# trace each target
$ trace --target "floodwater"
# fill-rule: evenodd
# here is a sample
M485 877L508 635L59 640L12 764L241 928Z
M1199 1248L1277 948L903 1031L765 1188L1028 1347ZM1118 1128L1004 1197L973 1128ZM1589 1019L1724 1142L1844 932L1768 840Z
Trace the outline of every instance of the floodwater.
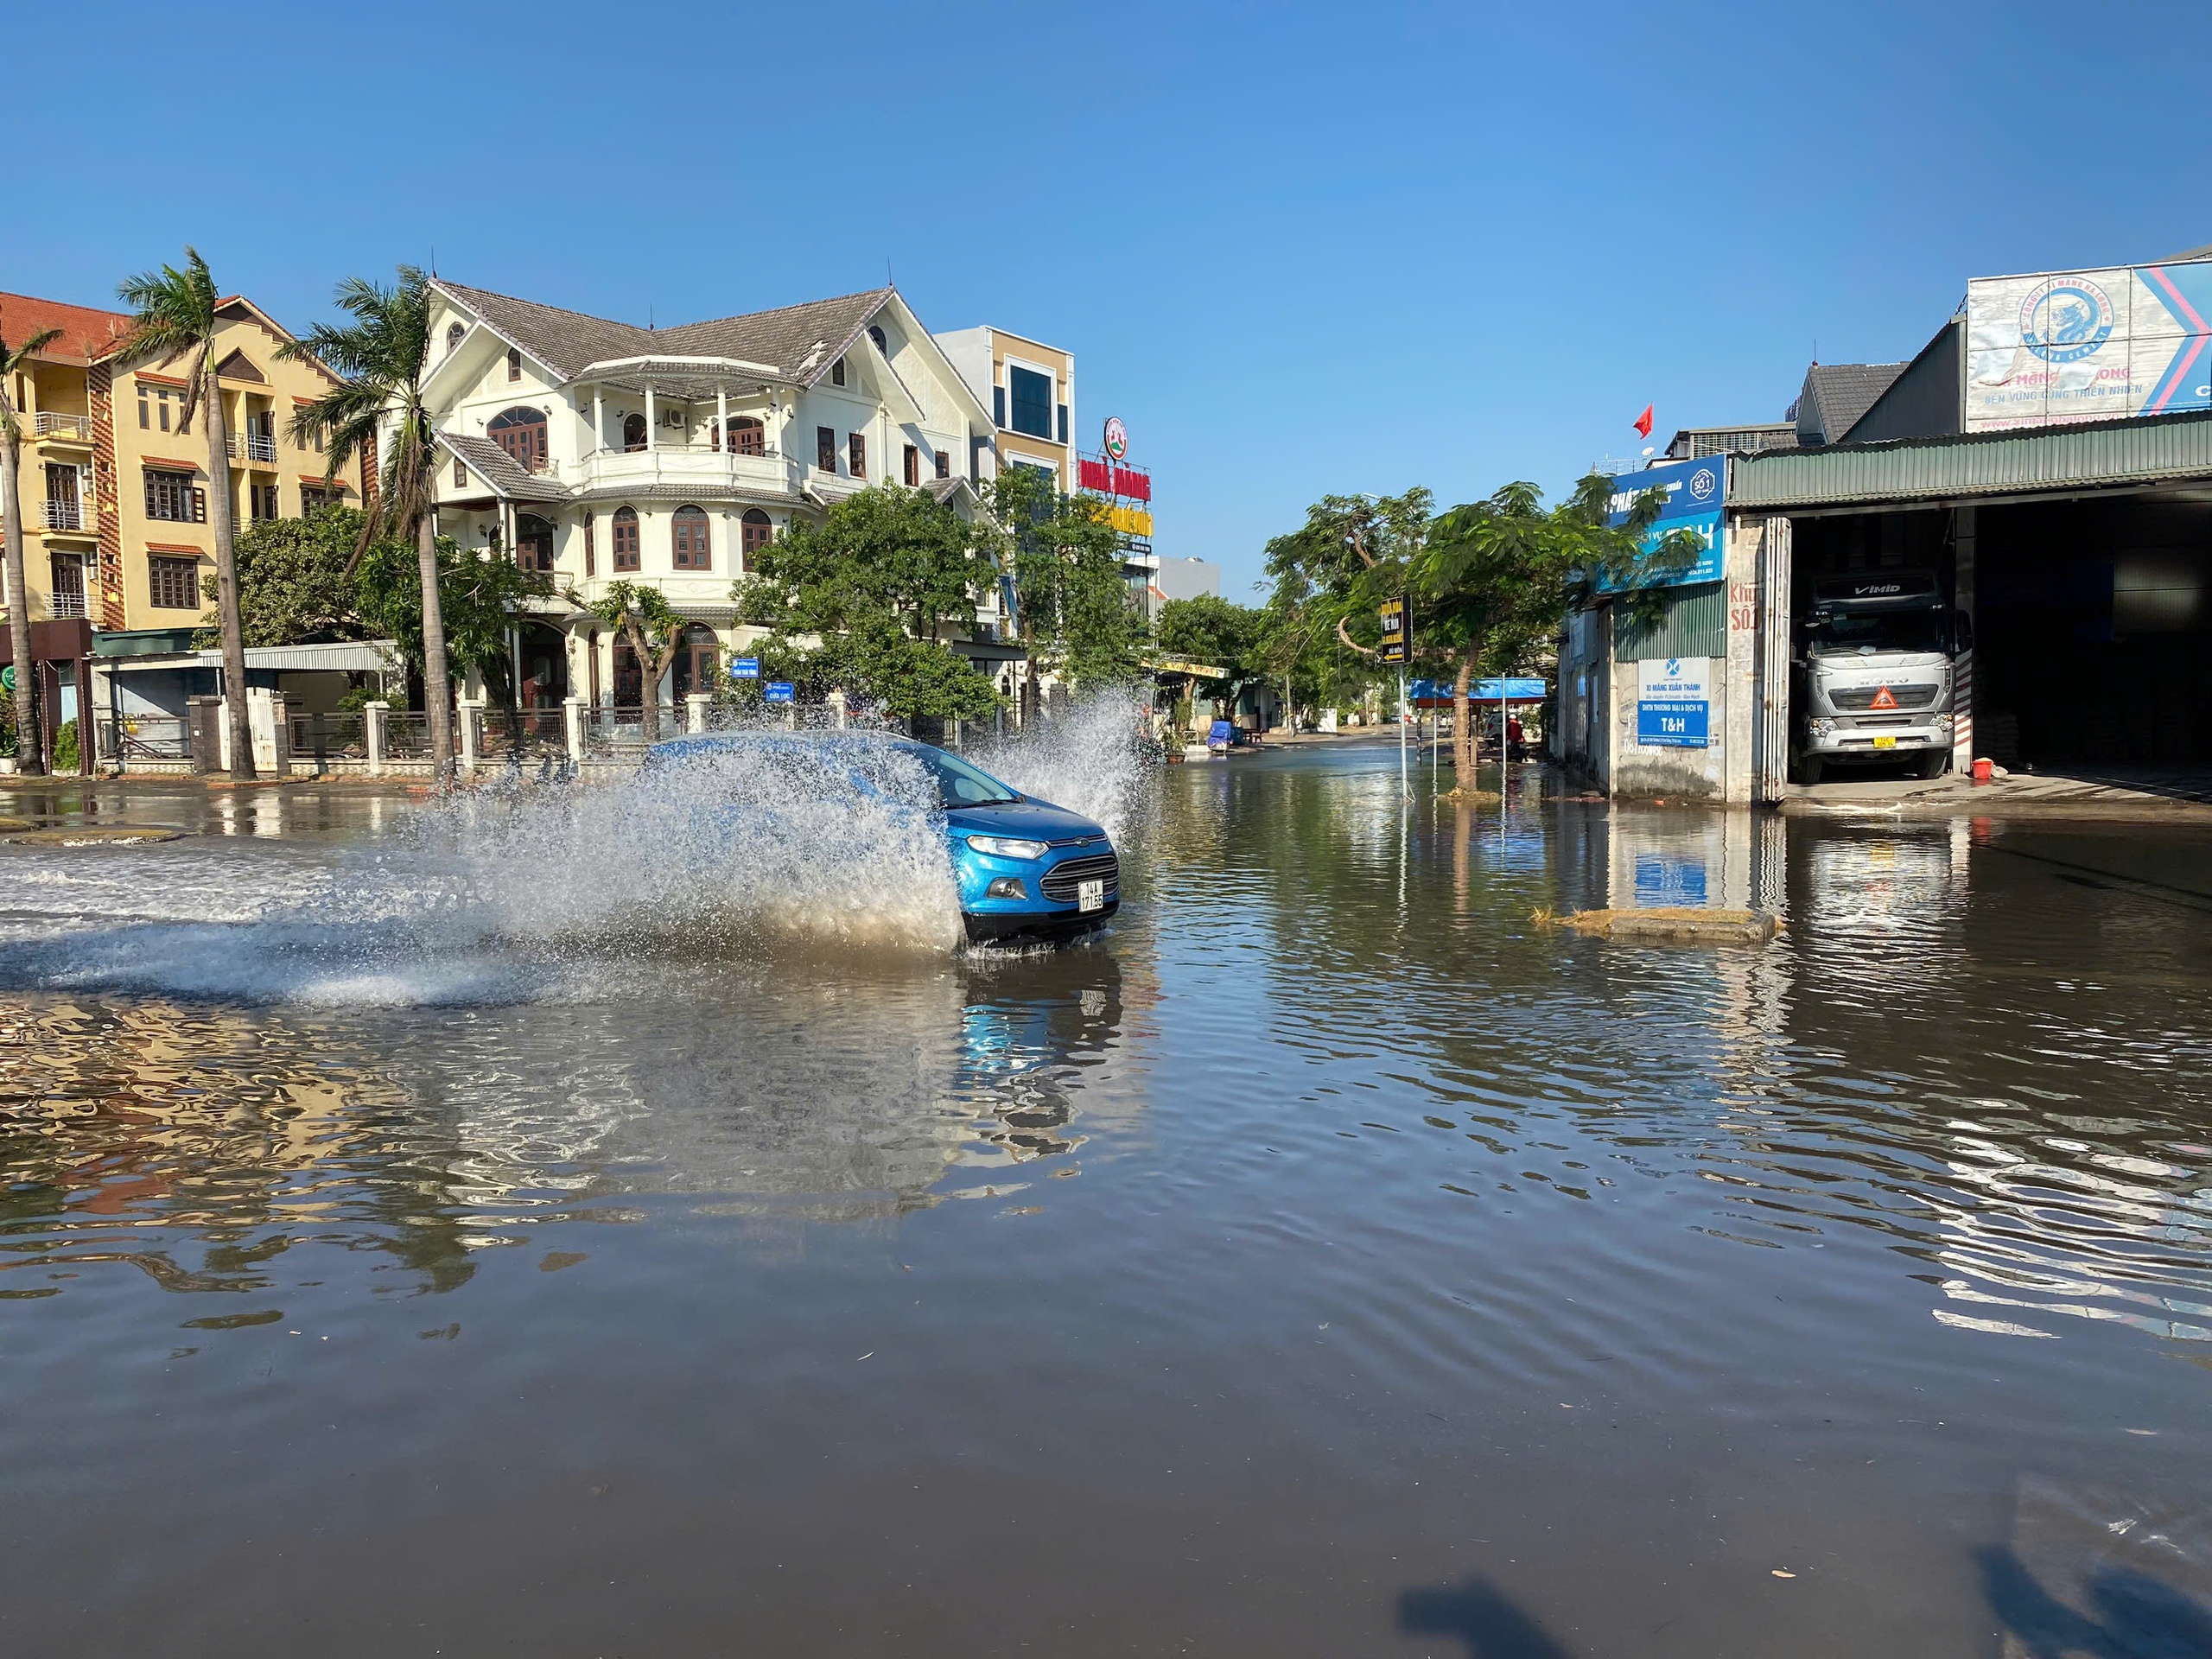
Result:
M100 814L194 831L163 846L0 848L0 1643L26 1655L2172 1655L2211 1652L2212 836L2177 827L1746 822L1566 799L1541 769L1519 772L1505 808L1400 802L1395 749L1355 745L1166 770L1116 801L1128 871L1121 918L1098 943L1038 956L950 955L925 926L755 926L680 811L489 802L453 817L360 791L105 795ZM1787 931L1764 950L1629 948L1552 933L1531 912L1641 900L1772 903ZM898 868L854 876L928 908Z

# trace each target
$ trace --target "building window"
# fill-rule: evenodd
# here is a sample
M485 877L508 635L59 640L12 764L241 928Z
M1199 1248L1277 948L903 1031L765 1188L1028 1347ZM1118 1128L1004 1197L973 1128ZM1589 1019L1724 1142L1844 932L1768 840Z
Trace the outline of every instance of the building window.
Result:
M831 378L833 385L842 388L847 385L847 368L845 359L842 357L833 363L831 369Z
M766 512L757 507L745 511L741 522L742 551L748 563L753 554L769 545L773 537L772 523Z
M518 348L510 347L506 355L506 378L509 383L518 383L522 378L521 367L522 355Z
M880 353L887 358L888 354L887 337L885 332L880 326L871 324L868 330L868 335Z
M759 419L748 416L732 416L728 425L727 448L729 454L761 456L766 454L764 426ZM716 448L723 447L718 427L716 432Z
M197 611L200 607L197 559L155 556L149 558L149 603L155 608Z
M455 321L449 325L445 336L446 351L448 355L458 347L466 332L465 325L461 321Z
M1066 404L1059 404L1057 408L1057 442L1065 446L1069 441L1070 411Z
M468 475L464 463L457 455L454 461L452 480L453 486L457 489L467 487Z
M827 427L817 427L817 469L826 474L834 474L836 467L836 447L834 429Z
M1006 410L1006 391L1002 385L995 385L993 389L993 415L995 425L1001 429L1007 426Z
M179 434L188 434L189 427L184 417L185 393L183 390L149 385L142 381L137 384L137 423L142 429L156 429L165 433L172 431L171 399L175 399L175 417L174 430Z
M850 475L855 479L865 480L867 475L866 438L861 433L849 434L849 467Z
M150 519L169 522L202 523L206 521L206 492L194 485L194 474L149 469L144 474L145 515Z
M583 518L582 528L582 557L584 574L588 579L595 575L595 539L594 516L587 512Z
M545 469L549 458L548 421L543 410L518 406L501 412L488 422L487 435L526 470L536 474Z
M250 486L250 517L255 522L276 519L279 517L278 502L278 486L275 484L251 483Z
M939 480L948 479L950 475L950 451L940 448L935 453L935 475Z
M912 444L906 444L903 451L904 480L908 488L918 486L921 481L920 454L918 447Z
M707 570L711 569L709 517L702 509L692 504L679 507L673 516L673 567L679 570Z
M648 445L647 424L643 414L632 412L624 417L622 428L623 435L623 448L626 453L638 453L645 451Z
M1052 377L1011 365L1007 369L1011 419L1009 424L1014 431L1049 442L1052 440L1054 398Z
M635 572L640 569L640 537L639 517L634 509L625 506L617 510L613 518L613 568L617 572Z
M518 514L516 526L516 564L522 570L550 573L555 568L554 525L549 521L535 514Z
M343 490L334 486L328 487L303 484L301 490L302 516L308 516L325 507L343 505Z

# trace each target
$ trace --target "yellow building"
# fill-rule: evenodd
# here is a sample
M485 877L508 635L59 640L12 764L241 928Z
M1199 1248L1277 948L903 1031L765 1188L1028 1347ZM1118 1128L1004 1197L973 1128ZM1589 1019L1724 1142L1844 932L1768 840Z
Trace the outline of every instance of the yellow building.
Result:
M1062 492L1071 493L1077 487L1073 429L1073 361L1071 353L987 325L936 334L935 339L980 400L992 410L999 465L1025 464L1051 471Z
M85 615L98 631L190 628L206 610L201 578L213 571L213 540L207 497L212 483L202 415L183 423L186 363L118 365L130 319L125 314L0 294L0 335L14 342L52 327L64 331L11 388L26 436L18 484L27 534L26 571L33 620ZM215 356L230 442L225 479L238 530L269 518L296 517L329 500L359 506L363 464L358 457L332 486L323 483L326 458L317 448L294 443L287 430L296 409L335 384L319 363L278 361L276 351L293 337L249 300L236 296L220 302Z

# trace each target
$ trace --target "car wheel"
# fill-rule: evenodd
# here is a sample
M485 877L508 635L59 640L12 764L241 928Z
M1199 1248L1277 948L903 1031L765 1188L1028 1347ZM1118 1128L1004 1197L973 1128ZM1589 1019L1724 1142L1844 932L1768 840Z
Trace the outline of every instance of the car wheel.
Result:
M1796 781L1804 786L1815 786L1822 780L1823 761L1819 756L1801 754L1796 757L1793 769L1796 775Z

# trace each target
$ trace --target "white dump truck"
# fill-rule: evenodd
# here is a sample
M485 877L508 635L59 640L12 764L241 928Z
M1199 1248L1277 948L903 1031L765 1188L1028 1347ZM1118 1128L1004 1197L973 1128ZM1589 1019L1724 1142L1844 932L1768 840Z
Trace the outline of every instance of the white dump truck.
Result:
M1792 679L1791 766L1797 782L1815 785L1831 767L1884 762L1909 762L1926 779L1938 776L1949 763L1954 738L1953 697L1955 656L1971 645L1969 620L1949 606L1936 577L1927 571L1878 571L1816 580L1810 605L1797 619Z

